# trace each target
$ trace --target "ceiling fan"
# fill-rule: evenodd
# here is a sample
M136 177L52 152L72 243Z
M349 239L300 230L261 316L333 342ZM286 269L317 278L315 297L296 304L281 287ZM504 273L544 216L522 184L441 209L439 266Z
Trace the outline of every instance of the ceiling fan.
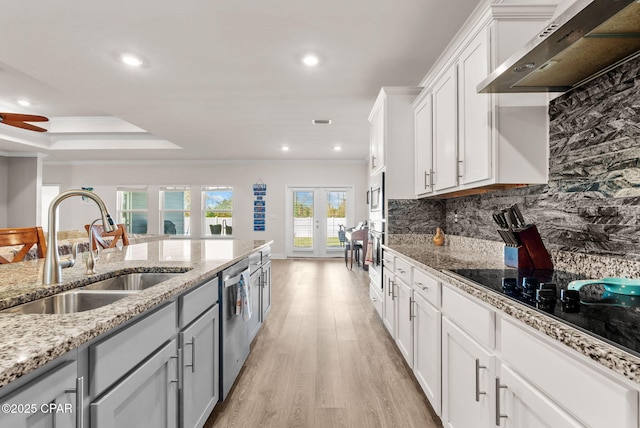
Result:
M25 122L46 122L49 120L47 117L36 115L23 114L9 113L0 113L0 123L16 127L38 132L46 132L47 129L27 123Z

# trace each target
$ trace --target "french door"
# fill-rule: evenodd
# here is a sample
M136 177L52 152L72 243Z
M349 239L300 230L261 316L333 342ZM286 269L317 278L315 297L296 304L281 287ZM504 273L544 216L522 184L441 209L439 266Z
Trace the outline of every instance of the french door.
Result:
M287 257L327 257L340 256L344 254L344 241L341 237L340 230L345 228L354 226L354 204L353 187L287 187L286 232L287 246Z

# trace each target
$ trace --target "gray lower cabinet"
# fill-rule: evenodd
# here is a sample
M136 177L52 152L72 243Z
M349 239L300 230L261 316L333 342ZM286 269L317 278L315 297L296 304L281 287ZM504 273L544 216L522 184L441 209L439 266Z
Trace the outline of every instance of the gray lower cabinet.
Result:
M76 417L80 422L82 418L82 393L76 395L77 387L82 392L83 378L77 378L77 366L76 361L68 361L48 371L41 376L33 380L20 389L0 399L3 406L0 415L0 427L23 428L37 427L42 428L63 428L80 427L81 423L76 424Z
M179 336L183 356L182 361L182 386L180 400L181 413L180 418L181 422L180 426L184 428L202 427L219 399L219 307L215 305L182 331Z
M261 311L263 323L271 307L271 262L270 260L262 266L262 276L261 299Z
M257 334L262 324L261 303L261 288L262 279L261 270L257 269L251 276L249 293L250 291L250 302L252 310L251 318L248 320L249 340L252 341Z
M136 428L140 427L173 428L177 425L178 415L177 405L178 401L178 353L176 340L174 339L151 355L148 359L96 401L91 404L91 428Z

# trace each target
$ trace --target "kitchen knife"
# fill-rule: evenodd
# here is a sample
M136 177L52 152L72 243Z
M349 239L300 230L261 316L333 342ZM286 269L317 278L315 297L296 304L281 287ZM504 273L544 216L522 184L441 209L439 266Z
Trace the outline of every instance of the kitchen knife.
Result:
M507 235L507 232L499 229L497 231L507 246L511 246L512 244L511 240L510 239Z
M507 229L508 227L508 225L506 221L505 216L503 211L501 211L496 214L498 218L498 222L499 221L502 228Z
M512 221L512 219L510 213L508 209L505 209L501 211L504 218L508 228L510 231L514 230L515 226Z
M522 228L526 227L526 224L522 214L517 204L513 204L511 208L512 211L515 215L518 221L519 225L519 227L523 227Z
M519 223L517 217L514 212L510 207L507 211L506 215L507 221L511 223L511 230L515 230L519 228Z
M506 224L503 223L501 219L497 213L493 213L492 216L495 223L501 228L506 228Z

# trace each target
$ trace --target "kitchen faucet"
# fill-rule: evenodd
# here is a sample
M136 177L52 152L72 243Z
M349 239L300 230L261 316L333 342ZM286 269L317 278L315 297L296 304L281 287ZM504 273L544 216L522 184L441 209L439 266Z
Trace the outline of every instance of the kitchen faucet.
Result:
M60 283L62 279L62 268L74 266L72 261L60 261L58 250L56 222L58 205L64 200L73 196L82 196L93 200L98 206L101 212L101 216L103 227L106 232L111 232L115 230L114 223L108 211L104 202L99 196L92 192L78 189L63 192L56 196L51 203L49 207L47 247L45 258L43 274L43 284L47 285ZM89 248L90 252L93 249Z

